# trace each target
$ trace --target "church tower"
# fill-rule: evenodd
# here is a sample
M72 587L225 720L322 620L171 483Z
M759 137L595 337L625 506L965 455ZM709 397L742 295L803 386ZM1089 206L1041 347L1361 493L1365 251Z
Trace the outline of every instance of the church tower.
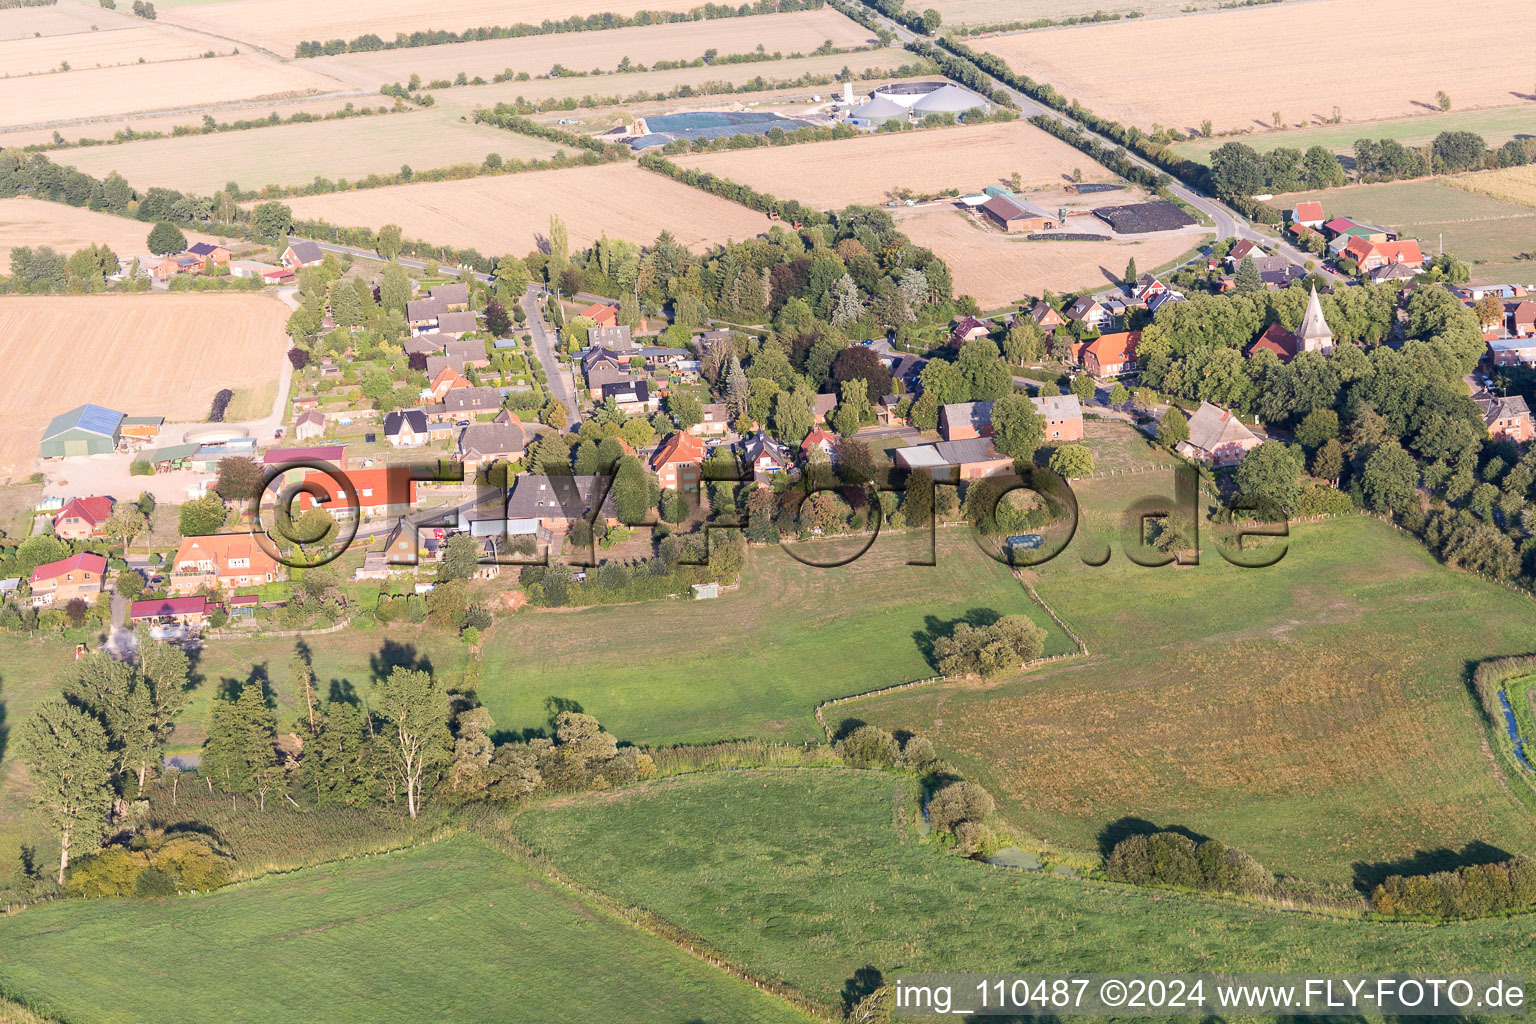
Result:
M1330 353L1334 346L1334 338L1323 313L1317 291L1314 284L1304 317L1297 332L1297 351Z

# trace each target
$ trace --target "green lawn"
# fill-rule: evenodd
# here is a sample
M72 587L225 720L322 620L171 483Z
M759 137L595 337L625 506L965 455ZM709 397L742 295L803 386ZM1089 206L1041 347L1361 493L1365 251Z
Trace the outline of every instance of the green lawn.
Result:
M1224 562L1207 542L1200 567L1134 567L1117 551L1108 565L1092 569L1069 552L1038 570L1038 593L1085 639L1093 656L1008 678L988 688L924 688L840 706L839 713L928 735L966 774L991 789L1012 824L1043 843L1096 851L1104 828L1124 817L1189 828L1244 848L1276 871L1347 884L1380 876L1385 864L1421 855L1441 865L1466 844L1483 841L1510 853L1536 852L1536 821L1497 776L1466 676L1475 661L1532 649L1530 599L1437 564L1418 543L1374 520L1360 518L1294 527L1287 555L1271 569L1240 569Z
M1177 155L1207 163L1213 150L1231 141L1241 142L1262 153L1285 145L1303 151L1315 145L1321 145L1338 154L1353 156L1355 141L1360 138L1392 138L1408 146L1421 146L1443 131L1472 131L1482 136L1491 147L1496 148L1512 138L1536 134L1536 106L1526 104L1485 109L1438 113L1373 122L1360 122L1210 139L1198 139L1172 146Z
M0 990L36 1010L81 1024L203 1022L475 1021L585 1024L601 1020L780 1024L808 1019L781 1003L550 884L541 876L471 838L455 838L388 855L264 878L207 895L154 901L59 902L0 920Z
M1053 625L1005 567L982 555L965 528L939 530L936 566L908 566L906 560L927 556L926 537L908 533L884 535L870 552L845 567L808 568L777 548L751 550L741 588L710 602L667 601L566 612L527 612L497 623L485 638L480 696L501 731L546 728L554 701L575 701L621 739L639 744L698 742L749 736L800 742L821 737L812 713L817 702L933 675L923 646L963 617L1025 613L1050 630L1046 654L1072 651L1072 642Z
M781 979L818 1002L837 1008L845 981L871 966L888 980L907 971L1312 971L1387 970L1418 971L1527 970L1536 952L1530 917L1439 927L1370 923L1278 912L1232 901L1032 874L965 861L915 836L911 783L888 775L827 771L701 775L662 782L621 794L532 810L516 820L517 833L570 875L625 903L653 910L763 975Z

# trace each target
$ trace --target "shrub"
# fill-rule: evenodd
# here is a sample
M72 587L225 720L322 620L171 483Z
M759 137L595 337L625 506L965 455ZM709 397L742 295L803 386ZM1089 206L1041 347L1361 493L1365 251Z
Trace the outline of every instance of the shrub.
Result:
M154 471L153 465L148 461L140 459L135 459L130 464L130 475L135 476L145 476L152 475Z
M1254 858L1239 850L1227 847L1215 839L1198 843L1177 832L1165 831L1131 836L1117 844L1105 862L1105 872L1112 879L1136 885L1160 886L1251 894L1263 891L1272 884L1272 876Z
M1024 615L1005 616L989 626L976 627L966 623L959 623L950 637L941 637L934 641L933 653L936 666L945 676L991 675L1039 657L1043 651L1046 633Z
M942 831L953 831L958 824L964 821L980 822L992 813L995 806L990 794L976 784L964 781L956 781L943 786L931 796L928 806L929 818L934 827Z
M1392 875L1375 888L1372 898L1377 912L1391 916L1425 916L1447 918L1466 918L1536 909L1536 859L1522 856L1498 863L1464 866L1456 870L1416 876Z
M837 751L847 765L858 768L889 767L895 764L900 754L900 750L896 741L890 733L875 726L865 725L857 728L836 744Z

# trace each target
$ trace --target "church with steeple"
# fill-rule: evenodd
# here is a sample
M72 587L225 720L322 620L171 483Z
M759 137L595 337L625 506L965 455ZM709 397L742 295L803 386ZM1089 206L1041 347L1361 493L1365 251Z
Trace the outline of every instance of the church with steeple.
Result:
M1311 290L1310 298L1304 317L1296 334L1297 342L1297 351L1318 352L1325 354L1330 353L1334 347L1334 337L1322 311L1318 294L1314 285Z

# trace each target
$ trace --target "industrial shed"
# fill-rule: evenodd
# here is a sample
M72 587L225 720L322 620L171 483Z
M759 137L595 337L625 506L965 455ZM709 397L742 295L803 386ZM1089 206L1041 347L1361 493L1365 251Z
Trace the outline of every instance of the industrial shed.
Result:
M91 404L86 404L55 417L44 431L40 449L42 458L58 458L112 453L119 445L124 413Z

